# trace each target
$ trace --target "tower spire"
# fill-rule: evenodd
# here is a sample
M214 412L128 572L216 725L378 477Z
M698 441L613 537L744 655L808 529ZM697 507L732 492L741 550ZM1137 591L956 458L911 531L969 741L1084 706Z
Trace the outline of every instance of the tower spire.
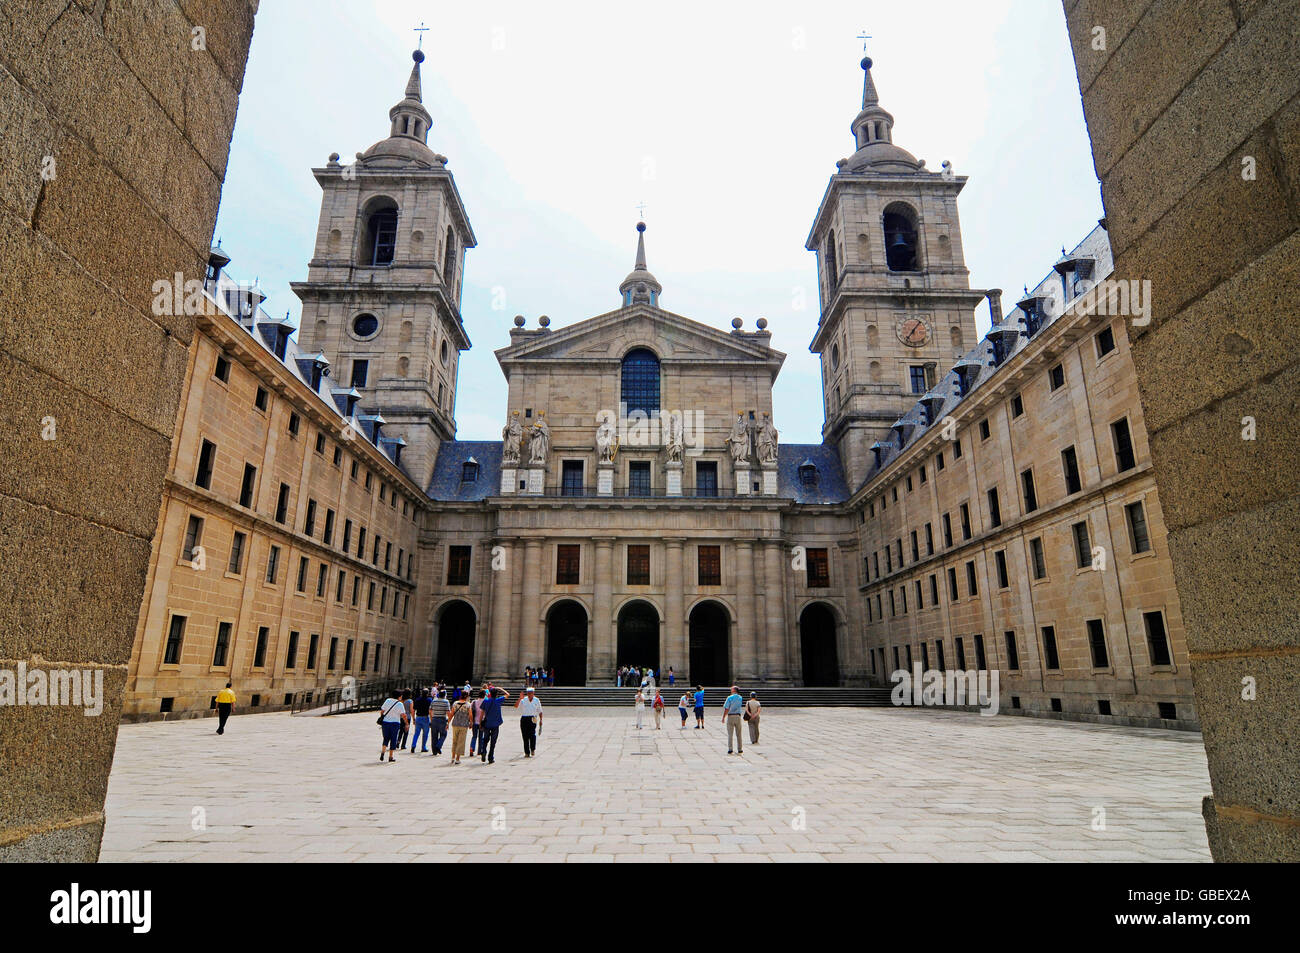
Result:
M862 107L851 123L856 149L854 155L840 163L841 171L850 173L865 172L895 173L900 172L912 173L923 170L923 164L905 150L896 146L892 138L893 116L882 107L872 74L873 59L865 55L859 63L864 72Z
M648 271L644 235L647 226L643 221L637 223L638 239L636 258L633 271L629 273L619 287L624 308L636 304L647 304L657 307L662 287L652 274Z

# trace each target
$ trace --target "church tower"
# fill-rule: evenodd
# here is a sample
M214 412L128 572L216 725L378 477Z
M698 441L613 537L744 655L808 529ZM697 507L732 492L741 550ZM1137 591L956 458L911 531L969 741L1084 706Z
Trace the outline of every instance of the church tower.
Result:
M985 293L970 289L958 222L957 197L966 182L946 168L936 173L892 141L893 116L880 106L868 56L860 62L865 74L862 108L851 124L857 152L837 163L805 246L817 253L821 310L818 328L809 348L821 358L826 421L822 439L837 447L851 490L861 484L871 468L873 442L889 440L891 425L940 378L953 361L976 344L974 309Z
M310 352L322 352L332 363L332 390L339 406L356 407L356 415L368 430L378 425L384 438L401 438L400 463L416 482L427 486L441 441L455 437L454 411L459 353L471 347L459 312L466 251L477 244L445 158L426 145L432 118L422 104L420 67L425 55L417 49L403 98L389 111L390 133L345 166L334 153L325 167L312 170L324 193L315 248L306 281L291 285L303 304L300 342Z

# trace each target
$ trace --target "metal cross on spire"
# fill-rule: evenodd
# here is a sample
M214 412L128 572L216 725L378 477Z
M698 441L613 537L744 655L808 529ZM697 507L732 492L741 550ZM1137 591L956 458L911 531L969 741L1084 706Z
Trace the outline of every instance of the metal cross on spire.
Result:
M417 32L418 36L418 44L417 49L422 49L423 33L429 30L421 20L420 27L414 28L414 32Z
M863 49L865 54L867 49L867 45L866 41L874 37L870 35L865 33L865 30L855 38L863 40Z
M636 206L639 213L640 218L644 221L644 212L647 207L643 201Z

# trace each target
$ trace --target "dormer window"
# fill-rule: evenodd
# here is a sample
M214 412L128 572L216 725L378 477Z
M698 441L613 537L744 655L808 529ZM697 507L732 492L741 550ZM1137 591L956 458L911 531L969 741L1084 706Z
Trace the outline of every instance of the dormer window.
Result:
M470 483L477 482L479 475L480 464L472 457L462 464L461 483Z
M807 487L814 487L818 485L819 474L817 466L808 459L798 467L798 476L801 485Z

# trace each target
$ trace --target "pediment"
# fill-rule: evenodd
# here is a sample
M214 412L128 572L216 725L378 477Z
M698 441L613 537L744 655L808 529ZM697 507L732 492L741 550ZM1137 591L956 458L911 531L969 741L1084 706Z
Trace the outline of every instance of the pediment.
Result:
M559 329L515 333L511 344L494 352L502 365L530 361L618 362L629 351L638 347L650 348L665 362L746 362L769 366L775 375L786 355L769 347L770 335L733 334L673 313L646 306L634 306L603 314Z

